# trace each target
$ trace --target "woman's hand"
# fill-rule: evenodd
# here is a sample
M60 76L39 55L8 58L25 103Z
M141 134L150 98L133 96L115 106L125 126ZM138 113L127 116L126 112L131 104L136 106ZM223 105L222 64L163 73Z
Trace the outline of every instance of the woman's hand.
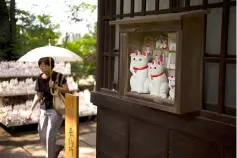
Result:
M54 82L55 81L49 81L49 87L51 88L55 88L54 85L55 87Z

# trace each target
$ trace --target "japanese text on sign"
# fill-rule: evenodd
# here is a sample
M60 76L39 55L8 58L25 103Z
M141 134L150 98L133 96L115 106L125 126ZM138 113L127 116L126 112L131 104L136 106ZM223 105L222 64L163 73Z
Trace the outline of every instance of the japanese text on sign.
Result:
M72 128L70 128L68 133L69 133L68 143L69 145L69 150L71 153L73 157L74 148L73 137L74 136Z

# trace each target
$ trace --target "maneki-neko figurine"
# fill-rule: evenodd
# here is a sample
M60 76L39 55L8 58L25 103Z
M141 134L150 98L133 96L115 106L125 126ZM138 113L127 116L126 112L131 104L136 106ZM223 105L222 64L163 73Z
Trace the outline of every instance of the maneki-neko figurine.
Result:
M149 89L150 95L166 97L162 94L161 93L161 87L162 89L162 93L168 93L168 84L166 75L163 68L162 63L160 60L156 61L157 60L153 60L152 63L149 63L149 77L150 81L149 84Z
M130 78L130 84L131 90L132 92L143 93L149 93L149 88L148 90L149 85L148 72L148 55L144 50L141 54L137 49L136 53L132 53L130 54L131 58L130 66L130 70L132 74L132 75Z

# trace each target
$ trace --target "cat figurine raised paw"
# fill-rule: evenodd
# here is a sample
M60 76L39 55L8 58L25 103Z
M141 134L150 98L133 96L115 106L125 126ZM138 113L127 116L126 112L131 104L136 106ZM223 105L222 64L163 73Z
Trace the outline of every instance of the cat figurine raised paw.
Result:
M130 84L131 90L132 92L143 93L149 93L149 88L148 90L149 85L148 72L148 56L146 52L139 53L141 52L137 51L135 52L137 53L132 53L130 54L131 58L130 66L130 70L132 74L131 78L130 79Z
M168 87L168 84L166 75L163 68L162 64L160 60L158 61L153 60L152 63L147 64L149 65L149 78L150 80L149 85L149 89L150 95L158 96L162 95L160 94L161 90L161 87Z

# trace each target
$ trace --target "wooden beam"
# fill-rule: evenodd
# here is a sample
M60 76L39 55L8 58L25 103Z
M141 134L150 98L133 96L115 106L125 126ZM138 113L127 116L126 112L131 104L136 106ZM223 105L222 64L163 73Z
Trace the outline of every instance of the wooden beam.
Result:
M101 0L99 0L98 3L98 14L97 31L97 40L96 57L96 65L97 63L96 70L96 91L99 91L102 86L103 80L102 82L102 78L103 72L102 74L103 66L103 58L102 53L104 49L104 31L105 33L104 26L104 21L103 17L105 16L105 2Z
M124 18L123 17L124 7L124 0L120 0L120 19Z
M142 6L141 11L143 16L147 15L146 14L146 0L142 0Z
M156 15L145 16L132 18L128 18L119 20L111 21L109 23L110 25L123 24L132 24L143 23L156 22L173 21L182 20L184 18L189 17L193 17L205 14L207 14L207 10L195 10L197 11L192 11L176 13L172 13Z
M219 73L219 77L218 94L218 111L219 113L223 113L224 111L225 93L225 86L226 68L226 64L225 62L227 54L228 35L229 19L229 11L228 0L224 0L223 10L222 15L222 20L221 37L221 47L220 60Z
M79 107L79 96L72 95L70 94L66 94L65 101L65 157L68 158L78 158L79 156L79 140L78 142L79 136L79 111L78 113Z
M159 11L159 0L155 0L155 11Z

